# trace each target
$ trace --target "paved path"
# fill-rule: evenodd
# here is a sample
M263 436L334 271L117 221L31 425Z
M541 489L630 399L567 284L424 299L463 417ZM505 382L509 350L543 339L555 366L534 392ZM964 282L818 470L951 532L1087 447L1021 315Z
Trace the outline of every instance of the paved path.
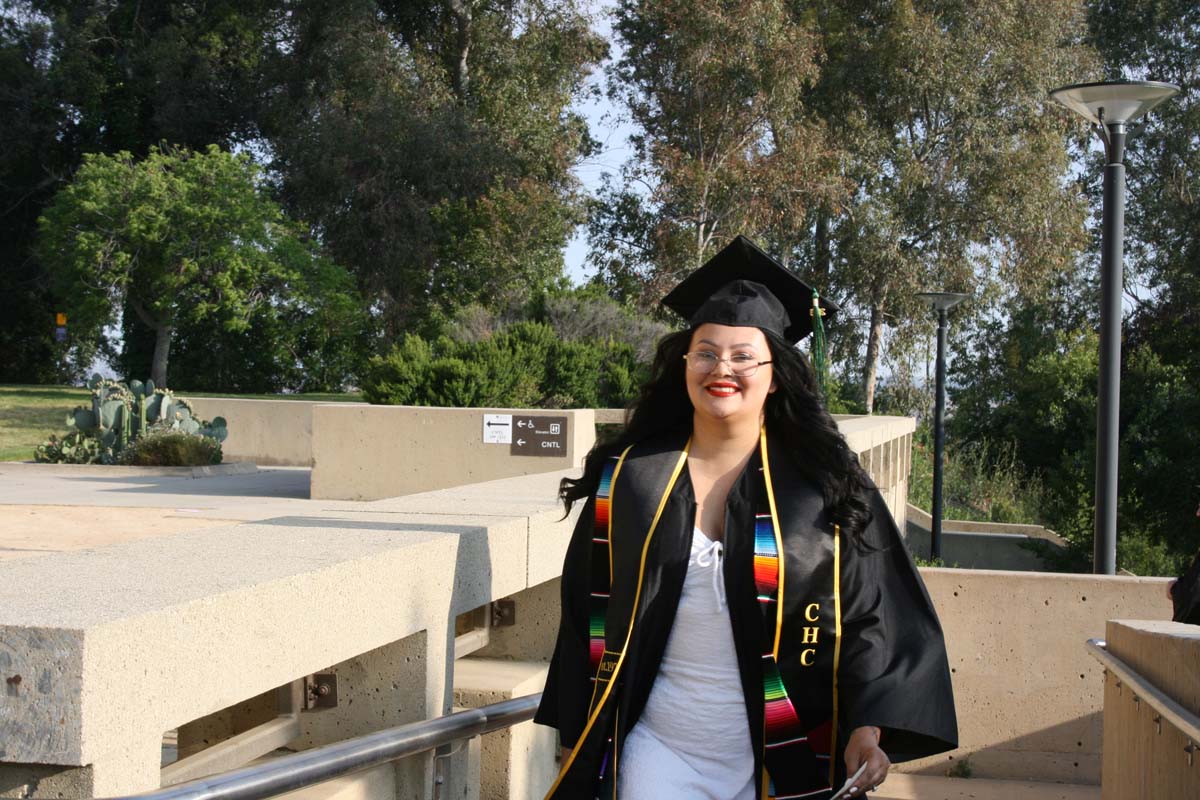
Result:
M976 778L968 779L945 778L916 775L892 774L878 791L867 796L872 800L1101 800L1101 787L1053 783L998 780Z
M250 474L198 478L104 474L105 470L66 470L50 465L0 462L0 561L168 535L183 531L286 516L307 516L367 510L369 504L340 501L315 501L308 499L310 470L306 468L272 467Z

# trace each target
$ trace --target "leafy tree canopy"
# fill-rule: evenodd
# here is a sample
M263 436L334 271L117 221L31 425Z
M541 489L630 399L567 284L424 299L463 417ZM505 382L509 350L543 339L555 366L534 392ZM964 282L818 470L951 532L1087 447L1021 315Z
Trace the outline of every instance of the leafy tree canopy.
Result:
M131 310L157 336L150 377L159 385L165 385L172 334L177 326L216 318L229 330L245 330L256 308L269 300L269 286L297 279L297 262L320 258L298 235L276 204L259 191L257 166L246 155L234 156L213 146L201 154L178 148L154 148L140 162L128 153L87 156L74 181L59 193L40 221L39 253L76 326L99 334L122 307Z

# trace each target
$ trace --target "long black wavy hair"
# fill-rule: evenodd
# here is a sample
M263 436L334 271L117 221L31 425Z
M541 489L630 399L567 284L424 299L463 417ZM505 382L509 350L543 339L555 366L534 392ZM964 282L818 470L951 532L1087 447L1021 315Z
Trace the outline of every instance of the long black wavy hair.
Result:
M777 390L767 396L764 412L767 429L786 443L786 450L799 473L821 487L832 520L855 542L861 542L861 533L872 517L864 495L872 484L828 411L822 405L815 372L802 352L772 332L764 330L769 347ZM623 451L628 445L666 434L687 435L691 430L694 410L686 389L685 363L694 328L666 335L658 344L649 379L641 388L639 396L627 411L624 431L613 440L596 445L585 459L584 473L578 478L565 478L560 482L559 495L568 514L574 503L595 493L603 466L608 458Z

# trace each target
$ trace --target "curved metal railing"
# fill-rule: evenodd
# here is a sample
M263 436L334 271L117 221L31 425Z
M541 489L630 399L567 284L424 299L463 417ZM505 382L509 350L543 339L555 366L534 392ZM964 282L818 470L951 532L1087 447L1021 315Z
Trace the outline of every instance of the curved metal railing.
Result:
M319 783L350 773L428 751L449 743L494 731L531 719L542 695L536 694L513 699L433 719L411 723L329 745L284 756L262 763L152 791L110 800L258 800Z

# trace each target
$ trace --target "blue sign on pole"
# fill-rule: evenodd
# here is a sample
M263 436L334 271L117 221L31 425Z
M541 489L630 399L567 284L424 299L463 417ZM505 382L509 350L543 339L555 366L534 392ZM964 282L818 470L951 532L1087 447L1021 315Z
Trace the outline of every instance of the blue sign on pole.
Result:
M62 343L66 341L67 337L67 333L65 327L60 326L56 328L55 335L56 342Z

